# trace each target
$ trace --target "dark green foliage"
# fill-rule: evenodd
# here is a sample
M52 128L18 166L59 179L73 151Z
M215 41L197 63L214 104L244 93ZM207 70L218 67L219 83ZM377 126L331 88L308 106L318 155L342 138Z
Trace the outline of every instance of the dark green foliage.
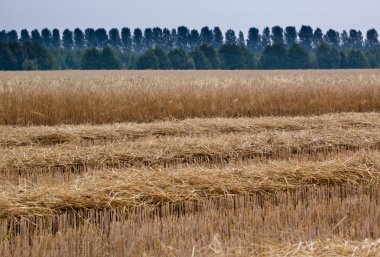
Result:
M34 44L27 42L21 45L16 42L11 42L7 43L0 43L0 70L47 70L56 68L53 58L46 48L45 48L39 44Z
M156 48L162 48L163 32L161 28L157 27L155 27L155 29L154 27L152 31L153 35L152 33L153 47Z
M101 69L101 65L100 60L101 54L99 50L95 48L91 48L93 49L87 49L85 52L81 62L81 67L82 69L93 70Z
M17 60L9 48L8 44L4 43L0 43L0 70L16 70L17 68Z
M38 30L34 29L36 30L32 30L31 35L31 37L32 43L36 44L40 44L42 43L42 39L40 34Z
M265 27L263 31L261 37L261 45L262 49L263 49L268 46L271 45L270 35L270 31L269 27Z
M228 44L235 44L238 42L236 42L237 40L234 30L230 29L228 29L225 34L225 43Z
M122 69L136 69L136 65L138 60L139 55L137 53L130 51L127 52L115 51L118 55L118 59L120 60L122 65Z
M347 61L347 67L350 68L360 69L364 68L368 68L369 66L367 58L366 58L361 51L357 50L350 50L348 54Z
M379 46L378 33L375 29L371 29L367 31L366 47L369 48L375 47Z
M287 67L287 50L284 43L276 43L271 46L267 46L264 50L261 56L260 63L260 68L263 69L286 69Z
M369 50L366 54L366 56L370 67L373 68L380 68L380 47L379 47Z
M258 28L249 28L246 42L244 34L240 31L237 35L233 30L227 30L225 34L225 42L223 46L223 34L218 26L212 30L208 27L203 27L199 33L196 29L189 30L186 26L181 26L176 29L146 28L143 33L141 29L135 29L132 37L130 28L123 28L120 34L117 28L111 29L108 33L102 28L96 30L89 28L82 32L78 27L73 32L67 29L62 34L62 41L59 30L55 29L51 31L45 27L41 32L34 30L30 34L26 29L22 30L19 38L16 30L0 30L0 43L5 42L1 47L1 69L17 70L24 69L76 69L81 68L92 69L190 69L194 68L201 69L252 69L256 67L255 54L260 61L257 66L262 69L293 69L316 68L330 69L337 68L380 68L380 45L377 31L373 29L368 30L364 41L361 31L352 29L341 33L331 29L324 35L318 27L315 31L309 26L302 26L297 34L296 28L292 26L286 27L285 31L279 26L275 26L270 30L267 26L260 35ZM108 45L112 48L105 49ZM98 52L91 49L96 48Z
M116 57L114 53L111 48L107 47L105 47L101 53L100 57L101 59L101 67L102 69L111 70L119 69L121 68L121 64L119 60Z
M158 58L155 54L153 50L148 50L139 57L135 68L143 70L148 69L158 69L159 67L159 62Z
M179 26L177 30L177 46L182 49L184 50L188 50L189 48L189 44L188 44L190 32L188 28L184 26Z
M153 48L153 32L151 28L147 28L144 30L143 41L143 49L145 50Z
M121 40L120 36L119 31L117 28L112 28L109 32L109 44L112 48L116 49L120 49L121 47Z
M157 27L152 28L147 28L143 31L137 28L134 32L132 37L130 28L123 28L120 35L118 28L111 29L108 33L102 27L96 30L89 28L83 32L78 28L71 32L73 39L73 45L75 49L90 48L103 48L109 45L113 48L125 51L135 50L137 52L154 48L161 48L166 52L178 47L187 51L193 50L203 44L209 45L218 48L223 44L223 34L219 27L215 27L212 31L209 27L203 27L199 33L195 28L191 30L185 26L181 26L176 29L170 30ZM341 47L348 49L353 48L360 49L365 46L369 49L380 45L377 31L374 29L367 30L365 43L361 31L352 29L349 32L345 30L341 33L332 29L327 30L325 36L318 27L314 32L310 26L303 25L297 34L296 28L292 26L285 27L285 31L279 26L275 26L270 29L266 26L260 35L258 28L250 28L247 37L247 41L243 40L246 36L239 31L236 35L233 30L226 31L227 36L224 43L229 44L238 44L241 46L246 45L252 52L259 52L269 45L282 42L289 46L298 43L309 51L313 52L323 42L338 48ZM27 30L22 30L20 39L16 30L7 31L2 29L0 32L0 42L18 42L23 43L30 40L34 43L42 43L45 47L59 48L61 45L59 31L45 28L40 32L37 30L33 30L30 36ZM63 35L64 46L71 45L66 42L70 30L66 29Z
M76 52L68 51L64 59L64 67L65 69L69 69L73 70L80 69L81 63L81 56L79 52Z
M285 30L285 41L288 46L291 46L296 43L297 39L297 32L295 27L293 26L287 26Z
M168 58L168 57L163 50L159 48L158 48L153 49L153 50L159 61L159 69L163 70L171 68L170 67L170 62Z
M81 64L81 68L84 69L92 69L96 70L103 69L109 70L114 69L120 69L121 67L121 63L116 57L114 53L111 48L107 47L106 47L101 51L95 48L86 50L82 59Z
M104 28L100 28L96 30L95 31L96 46L99 48L103 48L107 46L108 46L108 36L107 32Z
M179 70L188 69L194 69L195 66L193 61L186 53L183 49L178 48L169 52L168 57L172 68L175 69L181 69Z
M31 42L31 38L29 34L28 30L25 29L21 30L21 32L19 42L22 43Z
M60 33L58 29L53 29L52 36L52 47L55 48L60 48L61 46L61 42Z
M306 69L310 68L310 55L308 51L304 48L297 44L294 44L289 48L288 53L288 68L291 69Z
M177 47L177 42L178 36L177 31L176 29L172 29L171 31L170 42L170 49L168 50L171 50Z
M169 59L168 58L164 51L158 48L154 49L151 49L142 54L138 59L136 64L136 68L139 69L159 69L163 70L171 68L170 67Z
M73 35L72 31L71 31L67 29L66 28L63 32L62 40L62 44L65 49L72 49L73 45Z
M11 69L16 70L23 70L23 64L27 59L28 56L27 55L25 49L28 45L32 44L29 42L27 42L23 44L22 45L18 43L6 43L5 45L10 51L16 62L14 67Z
M323 42L323 33L321 29L319 28L318 28L314 31L313 36L313 47L316 48L320 46Z
M77 27L74 31L74 36L75 48L78 49L83 49L85 45L85 36L83 32L78 28Z
M91 28L89 28L85 30L85 44L87 48L95 48L96 46L96 41L95 30Z
M340 68L341 64L341 56L338 50L335 48L323 43L316 50L317 68L324 69L335 69Z
M36 44L26 43L22 46L22 50L24 53L23 60L19 60L22 61L22 66L21 68L25 70L47 70L54 69L56 65L55 64L53 58L49 52L43 47L39 44Z
M218 48L220 48L222 46L223 42L223 34L219 27L215 27L213 30L213 44L212 42L213 47Z
M133 36L133 49L137 52L138 52L142 51L143 47L143 37L142 30L138 28L137 27L134 31Z
M298 33L300 44L300 45L309 50L312 49L313 37L313 29L309 26L303 25L299 31Z
M205 44L208 45L212 45L214 40L213 37L213 33L211 29L208 29L210 28L206 26L201 29L200 38L200 43L201 45Z
M348 46L352 48L361 49L363 46L363 36L361 31L359 29L359 31L352 29L351 29L349 33L348 44Z
M5 30L1 30L0 33L0 43L3 42L7 42L7 32Z
M279 43L284 43L284 41L283 28L279 26L275 26L273 27L272 28L272 32L271 37L272 41L274 44Z
M217 69L220 67L220 63L218 54L216 49L210 46L206 45L202 45L199 49L200 49L208 60L211 65L212 70L213 69Z
M347 48L350 47L349 42L349 36L346 30L343 30L343 31L340 36L341 40L341 45L343 48Z
M259 31L257 28L250 28L248 32L247 45L248 49L254 52L259 52L261 49L261 39Z
M341 51L339 52L340 56L340 67L338 68L342 69L346 69L349 68L346 55L345 52Z
M166 52L170 51L171 47L172 49L173 41L172 36L170 30L166 28L163 29L162 41L161 45L163 50Z
M204 52L199 49L197 49L191 53L191 56L195 64L195 68L201 70L213 69L212 68L212 66L209 60L204 53Z
M242 31L239 31L237 42L238 45L242 47L245 47L246 46L245 41L244 35Z
M335 47L339 47L340 45L340 36L339 32L336 31L332 29L329 29L326 33L324 37L324 41L328 44Z
M42 42L43 46L49 48L52 46L52 34L50 30L46 28L44 28L41 32Z
M7 41L10 42L18 42L18 35L17 31L13 30L12 30L8 32L7 35Z
M198 47L199 47L200 40L200 36L198 32L198 31L193 29L193 30L190 31L189 40L188 39L190 49L192 49L192 50Z
M131 51L132 47L132 41L131 32L129 28L125 27L121 29L121 39L122 49L125 51Z
M222 69L229 69L233 70L238 69L253 69L255 66L255 62L254 57L250 51L249 52L247 48L239 46L235 44L224 44L218 51L220 59L220 65Z

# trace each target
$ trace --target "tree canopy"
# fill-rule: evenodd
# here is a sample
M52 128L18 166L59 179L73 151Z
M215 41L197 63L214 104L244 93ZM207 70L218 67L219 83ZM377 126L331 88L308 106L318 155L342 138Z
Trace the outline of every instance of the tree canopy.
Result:
M374 27L363 33L359 30L353 29L340 32L330 28L324 33L321 29L303 25L298 30L293 26L282 27L280 26L266 27L261 31L255 27L251 27L246 35L241 31L236 31L229 29L224 32L217 26L213 28L205 26L199 30L183 26L172 29L156 27L143 29L139 28L111 28L108 32L103 28L65 29L62 33L57 29L44 28L40 31L35 29L30 32L24 28L19 34L16 30L0 30L1 56L1 70L24 69L76 69L80 68L89 69L194 69L252 69L256 68L267 69L295 69L318 68L324 69L341 68L373 68L380 67L380 46L378 33Z

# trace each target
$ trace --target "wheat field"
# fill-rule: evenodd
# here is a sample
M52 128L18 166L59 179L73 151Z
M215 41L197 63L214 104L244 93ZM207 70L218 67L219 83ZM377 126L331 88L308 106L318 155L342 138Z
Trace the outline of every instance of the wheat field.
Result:
M0 78L0 256L259 256L380 256L380 74L378 70L344 71L149 71L1 72Z
M135 71L95 72L76 71L66 72L0 72L0 125L51 125L91 123L96 124L130 122L147 122L160 120L194 118L284 116L307 116L341 112L368 112L380 110L380 73L376 70L347 70L343 71L230 71L153 71L139 72Z

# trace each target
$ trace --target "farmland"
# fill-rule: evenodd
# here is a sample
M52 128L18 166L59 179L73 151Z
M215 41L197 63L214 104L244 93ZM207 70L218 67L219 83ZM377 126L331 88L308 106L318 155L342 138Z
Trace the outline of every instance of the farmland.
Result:
M344 71L191 71L8 72L0 73L0 256L303 256L308 255L329 256L338 255L371 256L380 255L380 73L376 70L348 70Z

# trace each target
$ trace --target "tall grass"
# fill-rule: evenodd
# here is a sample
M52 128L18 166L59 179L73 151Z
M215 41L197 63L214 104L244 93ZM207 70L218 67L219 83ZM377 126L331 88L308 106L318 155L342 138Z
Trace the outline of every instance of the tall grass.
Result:
M124 72L102 72L0 73L0 124L19 125L46 125L92 123L98 124L131 121L144 122L162 119L181 119L197 117L238 117L314 115L335 112L360 112L380 110L380 73L376 71L298 71L264 72L253 71L219 72L170 72Z

